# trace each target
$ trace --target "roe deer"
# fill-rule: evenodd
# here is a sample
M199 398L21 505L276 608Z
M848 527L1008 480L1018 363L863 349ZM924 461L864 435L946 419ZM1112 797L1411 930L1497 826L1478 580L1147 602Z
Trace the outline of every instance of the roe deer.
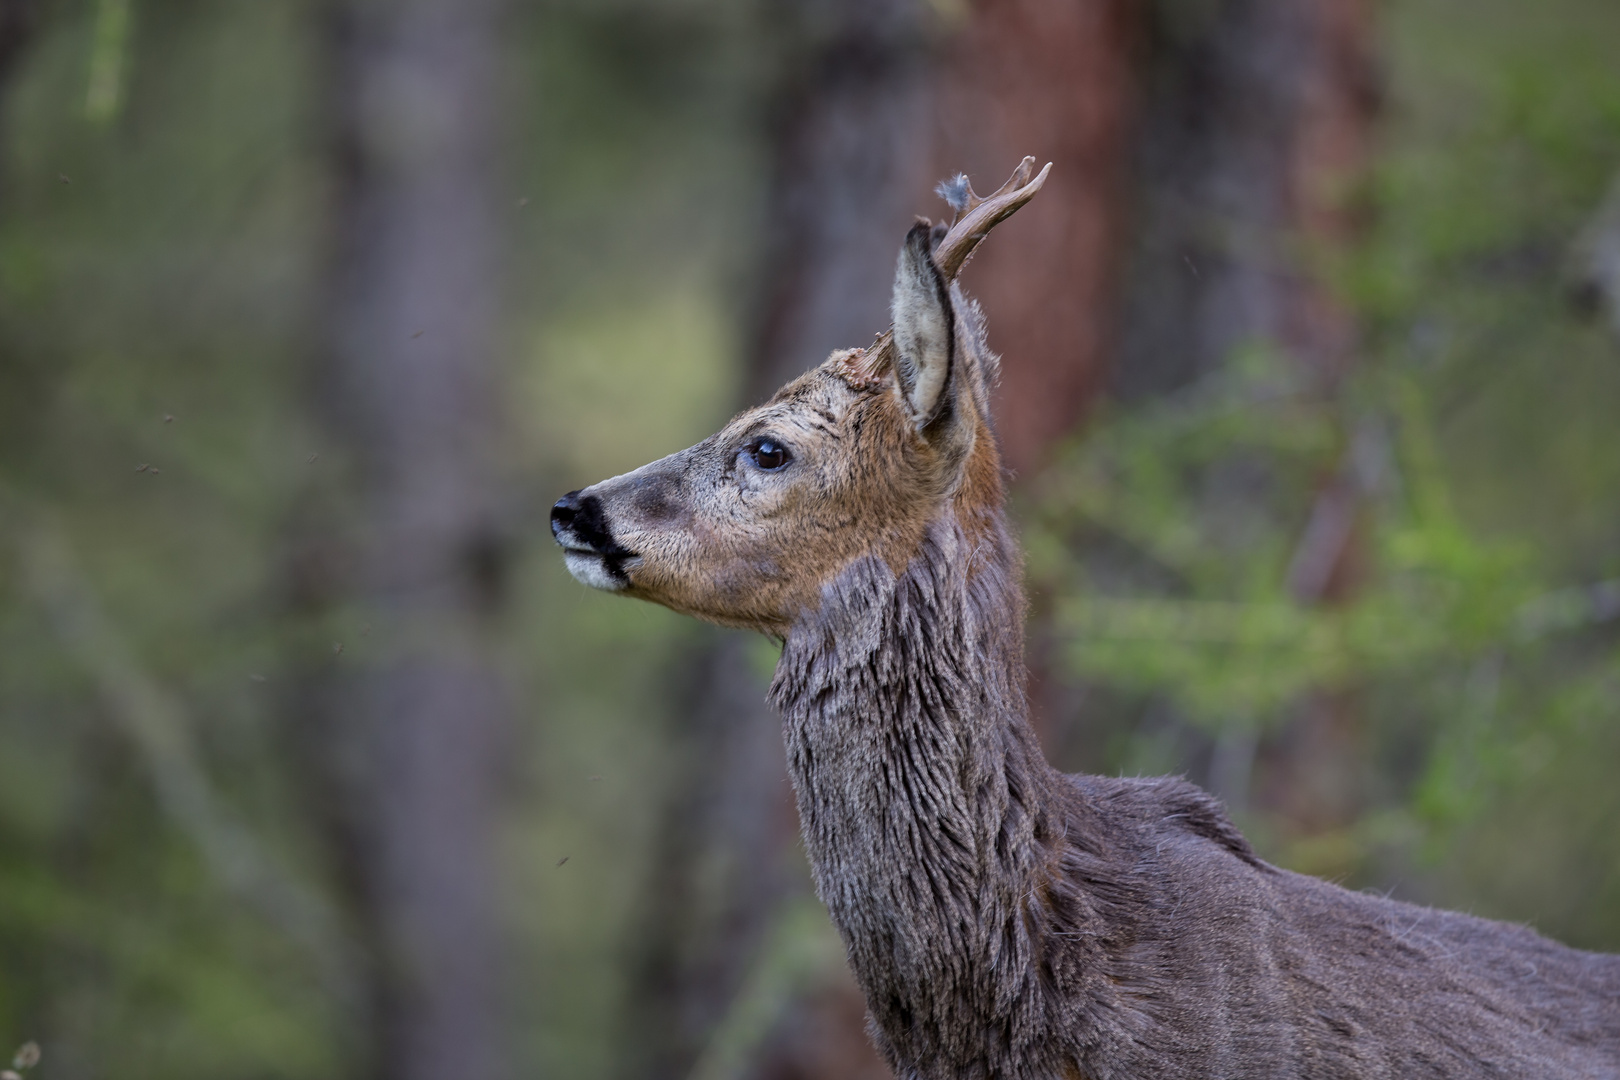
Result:
M999 361L986 347L981 313L953 281L975 244L1043 185L1028 157L1001 190L981 201L961 177L940 189L957 213L951 228L919 220L904 239L893 284L892 328L866 349L843 350L694 447L566 496L553 509L552 528L578 581L779 639L783 650L769 694L783 716L789 763L816 887L840 933L869 1009L871 1033L901 1080L976 1078L1527 1078L1620 1078L1620 957L1576 951L1515 926L1357 893L1262 862L1213 798L1181 778L1119 779L1061 774L1044 761L1026 715L1019 552L1004 520L1001 466L986 404Z

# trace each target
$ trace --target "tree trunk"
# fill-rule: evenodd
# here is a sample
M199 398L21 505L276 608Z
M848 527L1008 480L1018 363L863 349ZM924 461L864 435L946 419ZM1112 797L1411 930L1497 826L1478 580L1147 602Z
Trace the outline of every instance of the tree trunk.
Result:
M763 680L749 663L749 639L740 633L710 630L690 650L677 681L677 752L671 762L675 771L653 859L631 989L627 1076L684 1080L711 1043L739 995L778 906L793 882L789 864L796 832L790 801L784 792L785 762L779 722L766 706Z
M296 596L324 626L330 654L302 697L300 727L358 924L373 947L368 996L372 1074L392 1080L486 1080L503 1072L493 852L501 739L510 704L493 656L491 625L503 587L495 502L496 370L492 345L499 277L493 220L498 55L495 0L353 0L338 7L331 22L337 244L328 293L326 361L318 376L317 400L332 450L326 508L293 561Z
M0 452L29 453L36 444L35 428L48 411L44 402L49 387L43 373L54 365L40 357L31 357L13 343L17 335L12 327L0 327ZM7 137L11 85L34 34L37 18L35 0L0 0L0 146L11 146ZM6 184L8 170L0 167L0 208L10 202L10 194ZM0 160L0 166L10 164Z
M1194 6L1159 0L1146 8L1140 125L1137 129L1133 189L1137 192L1119 349L1111 378L1115 393L1127 400L1170 392L1221 366L1235 349L1256 342L1277 345L1328 377L1341 370L1353 346L1349 316L1313 273L1305 257L1309 244L1344 244L1355 222L1343 188L1362 164L1373 108L1367 0L1234 0Z
M1317 259L1343 250L1354 238L1359 222L1350 187L1365 164L1376 103L1371 57L1371 14L1369 0L1232 0L1195 6L1160 0L1145 9L1141 103L1134 162L1135 205L1117 354L1110 381L1115 394L1128 402L1168 394L1223 366L1237 349L1268 345L1300 364L1321 395L1331 396L1351 362L1355 346L1352 314L1322 278ZM1320 694L1302 703L1296 718L1278 737L1259 744L1255 786L1262 806L1308 832L1338 827L1354 818L1360 785L1355 713L1350 698ZM1354 585L1360 498L1348 469L1324 482L1291 572L1290 588L1303 603L1342 601ZM1248 778L1248 760L1239 769L1216 768ZM1244 792L1221 791L1240 803ZM1247 740L1246 759L1257 749Z
M749 368L749 395L758 401L838 348L864 346L889 325L888 307L898 242L925 203L921 201L931 183L932 56L929 12L921 0L792 0L787 9L793 59L779 88L771 117L772 172L763 261L764 281Z
M32 36L36 15L34 0L0 0L0 91L7 87L26 45Z
M1041 466L1057 442L1071 433L1101 389L1114 329L1127 159L1135 89L1133 58L1136 23L1131 0L979 0L942 66L937 115L940 135L934 157L939 176L966 170L982 193L995 188L1026 153L1055 166L1038 202L1000 227L995 241L984 245L962 277L965 285L987 311L991 346L1004 358L994 410L1005 464L1017 477Z

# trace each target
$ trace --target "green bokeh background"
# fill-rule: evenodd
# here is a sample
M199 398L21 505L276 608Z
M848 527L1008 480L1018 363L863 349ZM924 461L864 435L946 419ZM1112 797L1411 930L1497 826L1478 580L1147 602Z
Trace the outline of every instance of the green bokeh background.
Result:
M1092 713L1052 748L1062 765L1131 772L1185 768L1186 743L1142 719L1168 702L1184 727L1214 740L1280 723L1300 693L1327 685L1357 695L1371 770L1367 811L1342 833L1297 842L1259 815L1242 819L1269 858L1424 900L1518 920L1585 947L1620 950L1620 632L1601 583L1620 580L1620 338L1574 298L1578 240L1620 172L1620 9L1610 0L1389 0L1378 7L1386 96L1364 242L1322 266L1355 303L1365 333L1361 366L1339 400L1315 401L1258 351L1176 400L1101 410L1048 472L1025 483L1015 500L1034 584L1062 639L1062 669L1088 685ZM306 406L327 247L317 3L62 0L43 5L39 32L5 101L0 171L0 1044L52 1033L42 1077L311 1078L345 1075L357 1039L315 953L221 882L162 798L143 715L181 734L186 765L208 779L220 812L305 890L320 880L278 730L287 655L301 637L345 639L359 628L292 620L278 578L291 515L327 460ZM556 0L517 8L507 37L506 318L500 337L514 445L509 484L528 513L502 658L530 708L516 737L503 849L518 1074L603 1078L618 1069L624 941L643 889L668 760L680 750L666 689L697 627L663 610L590 595L563 572L542 517L554 495L680 448L708 433L732 408L769 163L762 122L774 48L762 6L740 0ZM1280 583L1314 481L1364 431L1381 463L1367 531L1373 569L1357 600L1328 612L1292 606ZM812 907L783 920L782 965L841 963L830 929ZM1266 478L1235 521L1204 500L1211 468L1240 458ZM1098 535L1130 547L1131 567L1099 554Z

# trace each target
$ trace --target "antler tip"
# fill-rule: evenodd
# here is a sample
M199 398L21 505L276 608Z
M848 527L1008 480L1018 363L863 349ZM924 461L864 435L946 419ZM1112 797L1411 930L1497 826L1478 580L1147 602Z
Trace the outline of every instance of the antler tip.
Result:
M1037 158L1026 155L1002 188L986 198L976 196L962 173L936 189L957 212L951 228L934 250L935 264L947 280L953 279L974 248L988 231L1027 202L1041 189L1052 167L1050 162L1032 179ZM963 201L958 206L957 197Z

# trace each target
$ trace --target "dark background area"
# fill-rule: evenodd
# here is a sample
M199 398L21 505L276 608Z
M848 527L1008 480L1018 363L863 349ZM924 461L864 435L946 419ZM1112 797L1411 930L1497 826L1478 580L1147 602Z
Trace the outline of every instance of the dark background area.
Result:
M1620 9L1607 0L854 0L0 0L0 1044L41 1043L50 1078L605 1077L784 1080L881 1077L837 937L809 887L774 722L762 702L773 646L588 591L566 575L545 524L553 498L690 444L800 370L883 329L895 249L914 215L945 213L931 186L959 169L992 190L1026 152L1055 163L1047 189L989 242L966 273L1005 365L997 406L1031 590L1031 694L1047 753L1066 770L1185 774L1219 794L1268 859L1355 886L1523 923L1587 949L1620 944L1620 154Z

